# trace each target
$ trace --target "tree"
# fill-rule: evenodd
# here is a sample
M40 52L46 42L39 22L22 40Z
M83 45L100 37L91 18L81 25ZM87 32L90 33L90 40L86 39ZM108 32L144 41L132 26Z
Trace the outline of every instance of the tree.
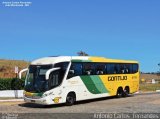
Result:
M86 52L82 51L80 51L76 53L78 54L76 55L81 56L89 56Z

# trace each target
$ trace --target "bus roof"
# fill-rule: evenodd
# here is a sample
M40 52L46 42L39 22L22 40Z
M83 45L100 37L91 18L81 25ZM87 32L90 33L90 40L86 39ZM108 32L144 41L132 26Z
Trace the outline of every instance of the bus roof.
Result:
M123 60L117 59L113 59L102 57L90 56L82 58L84 57L81 58L80 56L80 58L76 56L72 58L72 61L75 62L77 61L75 60L79 61L77 60L84 62L112 62L116 63L114 62L123 63L139 63L137 61L129 60Z
M55 56L53 57L46 57L35 60L30 63L33 65L41 65L50 64L54 64L60 62L70 62L68 61L77 62L107 62L112 63L110 62L117 63L139 63L136 61L131 60L127 60L111 59L102 57L92 56Z

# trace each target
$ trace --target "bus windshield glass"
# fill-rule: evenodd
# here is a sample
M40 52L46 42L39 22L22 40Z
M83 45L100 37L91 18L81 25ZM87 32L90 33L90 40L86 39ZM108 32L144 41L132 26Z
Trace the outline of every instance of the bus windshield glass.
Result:
M61 84L63 78L65 73L65 71L67 67L68 66L64 67L64 64L66 63L57 63L59 64L51 65L30 65L29 67L29 71L26 77L25 86L25 91L30 92L36 93L43 92L44 92L53 88ZM45 79L45 75L48 70L52 68L54 68L55 67L60 67L60 69L52 72L50 73L49 80L47 80Z
M25 90L29 92L42 92L48 89L47 82L47 80L45 78L45 74L47 71L48 70L53 66L51 65L30 65L29 67L29 71L26 78L25 86Z

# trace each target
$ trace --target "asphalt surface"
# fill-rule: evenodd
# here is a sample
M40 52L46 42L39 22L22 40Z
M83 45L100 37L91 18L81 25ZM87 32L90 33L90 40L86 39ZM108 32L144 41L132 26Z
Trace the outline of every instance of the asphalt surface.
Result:
M13 117L17 116L17 118L21 118L23 115L23 118L33 118L33 117L38 118L42 117L45 118L50 118L54 115L57 118L65 118L67 117L71 119L72 118L79 118L87 116L87 118L93 118L97 117L93 114L106 113L117 113L115 114L120 113L120 114L125 113L132 113L130 114L137 113L145 113L149 114L154 113L160 114L160 93L146 93L148 94L143 94L131 95L130 97L122 98L111 97L84 101L78 102L75 105L71 106L67 106L64 104L53 105L47 106L34 104L30 103L26 103L22 101L14 101L4 102L0 102L0 112L2 113L1 117L8 116L13 116ZM84 115L88 113L90 113L88 115ZM12 114L10 115L7 114Z

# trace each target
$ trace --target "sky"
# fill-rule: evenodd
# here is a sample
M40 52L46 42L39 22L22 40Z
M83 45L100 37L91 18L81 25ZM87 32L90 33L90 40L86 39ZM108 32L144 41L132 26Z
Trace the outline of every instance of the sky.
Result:
M46 1L36 0L20 0L24 2L31 2L30 6L26 7L6 7L3 2L7 2L11 1L15 2L19 2L19 0L4 0L0 4L0 59L15 59L22 60L31 61L35 59L47 56L58 56L56 55L72 56L77 55L77 52L82 50L92 56L100 56L108 58L118 59L135 60L139 61L140 65L140 70L143 72L156 72L160 69L157 64L160 63L160 0L50 0Z

